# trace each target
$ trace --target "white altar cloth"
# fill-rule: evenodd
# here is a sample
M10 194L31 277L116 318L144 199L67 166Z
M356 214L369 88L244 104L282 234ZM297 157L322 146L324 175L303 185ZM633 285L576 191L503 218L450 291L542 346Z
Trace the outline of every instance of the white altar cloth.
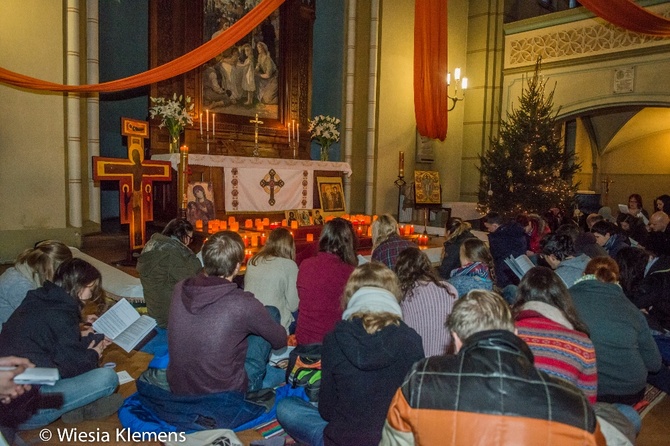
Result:
M250 157L238 157L194 154L189 156L188 164L224 168L224 202L226 211L231 212L245 211L262 212L272 212L296 209L313 209L314 174L315 171L329 171L342 172L350 177L351 169L348 163L339 162L285 159ZM180 158L179 154L154 155L153 159L171 162L173 169L177 169Z
M144 302L143 288L139 278L134 277L87 254L74 247L70 247L73 257L82 259L93 265L101 272L102 278L102 287L108 296L115 300L122 298L126 298L131 302Z

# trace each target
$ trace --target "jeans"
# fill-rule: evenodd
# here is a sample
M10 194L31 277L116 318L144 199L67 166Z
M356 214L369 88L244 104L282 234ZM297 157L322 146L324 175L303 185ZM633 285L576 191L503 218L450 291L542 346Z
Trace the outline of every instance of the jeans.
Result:
M256 391L262 388L270 353L272 349L270 343L260 336L254 335L250 335L247 339L248 347L245 362L245 368L248 378L248 392ZM273 306L267 306L265 307L275 321L279 324L280 318L280 314L278 309Z
M56 420L66 413L112 394L118 386L118 377L113 368L98 368L77 376L60 380L53 386L41 386L40 395L61 394L64 402L60 408L41 409L28 420L19 426L19 430L28 430L45 426Z
M614 405L617 409L620 412L631 422L635 429L635 435L637 436L641 430L642 424L642 420L640 416L636 410L631 406L623 404L618 403L614 403Z
M278 402L277 409L277 419L287 434L300 443L311 446L320 446L324 445L323 432L328 423L321 417L317 407L308 402L296 397L288 397Z

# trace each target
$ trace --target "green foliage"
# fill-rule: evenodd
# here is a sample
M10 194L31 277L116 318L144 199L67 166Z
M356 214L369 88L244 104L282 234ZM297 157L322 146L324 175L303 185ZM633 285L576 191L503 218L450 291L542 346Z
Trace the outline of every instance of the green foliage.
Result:
M572 177L581 168L574 156L566 152L561 142L560 128L556 124L557 112L553 112L553 91L545 94L546 80L540 76L541 62L538 58L533 76L529 79L520 99L518 108L513 108L506 120L501 122L498 140L492 140L489 149L480 158L480 166L481 178L478 197L478 209L483 212L494 211L510 217L525 212L542 214L552 207L569 209L578 185L572 185Z

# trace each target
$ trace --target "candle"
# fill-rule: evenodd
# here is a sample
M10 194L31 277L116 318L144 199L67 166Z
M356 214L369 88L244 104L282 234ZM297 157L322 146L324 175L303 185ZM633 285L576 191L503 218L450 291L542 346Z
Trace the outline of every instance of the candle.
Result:
M291 141L291 127L290 122L287 127L288 140L289 144Z
M447 74L447 79L446 77L447 83L447 85L450 86L451 80L451 74L449 71Z
M259 238L257 235L253 235L251 238L251 246L254 247L258 247L259 242Z
M291 229L298 229L298 222L296 221L292 221L291 224Z
M248 261L250 258L251 260L252 254L251 250L247 250L246 252L245 250L245 261L249 262Z
M232 226L236 221L235 217L231 216L228 219L228 224Z
M245 247L249 247L249 243L250 243L248 236L245 235L243 238L244 245Z
M213 137L215 134L215 115L213 112L212 117L212 131Z
M256 227L262 224L262 220L260 218L256 218L254 221L254 226L256 226Z
M204 114L200 113L200 133L201 137L203 134L203 130L202 121L203 115Z
M196 221L195 228L198 229L202 230L203 228L203 220L199 219L197 220Z
M293 137L295 140L295 120L292 120L292 129Z
M410 225L410 234L414 234L415 230L414 225Z
M284 227L288 226L287 219L282 219L281 226Z
M239 222L235 221L231 226L231 230L235 232L238 232L239 230Z
M313 242L314 240L314 235L312 233L308 233L307 235L306 233L306 241L309 242Z
M260 242L261 246L264 246L266 242L267 237L265 233L262 233L260 238Z
M221 221L217 220L217 224L218 223L221 230L227 230L227 222L225 221Z
M405 152L401 151L399 153L399 176L403 177L404 175L404 153Z
M209 110L206 110L206 130L208 134L209 132Z
M253 221L250 219L246 219L244 225L245 229L249 229L253 228Z
M296 136L296 140L298 144L299 142L300 137L299 132L299 122L297 125Z
M265 226L269 226L270 224L269 218L265 218L262 220L262 224Z

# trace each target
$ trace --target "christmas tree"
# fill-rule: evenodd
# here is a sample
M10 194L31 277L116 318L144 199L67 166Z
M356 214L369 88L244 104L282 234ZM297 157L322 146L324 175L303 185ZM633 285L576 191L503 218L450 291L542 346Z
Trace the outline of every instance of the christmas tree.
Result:
M501 122L498 140L491 140L491 145L484 155L480 156L480 168L481 176L478 207L481 212L493 211L512 217L525 212L543 214L551 208L556 207L565 210L569 208L578 185L572 185L572 177L580 168L573 154L566 153L561 141L560 128L556 123L557 112L553 112L553 91L545 95L546 80L540 76L541 62L538 58L533 76L527 82L527 86L522 92L518 107L509 112L506 120Z

